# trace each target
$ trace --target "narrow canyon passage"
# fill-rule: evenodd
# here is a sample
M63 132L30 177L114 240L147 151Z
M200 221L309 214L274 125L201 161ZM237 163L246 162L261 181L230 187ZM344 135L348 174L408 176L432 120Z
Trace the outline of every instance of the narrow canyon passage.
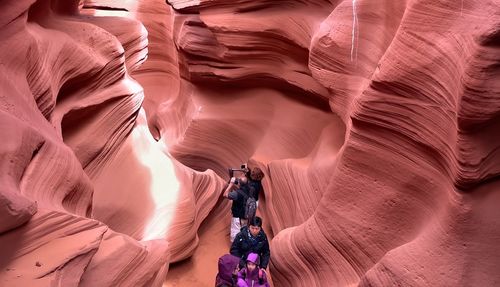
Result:
M290 207L284 208L284 204L303 203L296 208L312 211L320 199L322 194L302 194L300 184L307 185L303 180L308 178L308 165L319 153L324 157L330 157L326 162L332 162L343 142L345 128L342 122L333 114L315 107L307 106L278 91L269 89L221 89L213 90L203 88L193 91L192 96L196 111L182 141L176 146L171 147L172 154L185 165L200 170L218 168L212 164L217 160L213 155L218 155L222 158L235 154L235 158L229 158L229 166L234 166L249 159L251 163L265 167L269 165L284 166L295 171L297 175L296 183L280 176L266 181L258 213L264 219L264 229L271 241L273 236L269 215L266 211L270 206L277 205L276 210L277 216L274 220L287 218L290 224L300 224L302 213L290 213ZM213 283L216 272L216 264L218 257L229 252L229 225L230 219L229 200L219 199L218 203L201 225L199 230L200 242L193 256L184 262L171 265L165 286L209 286ZM273 190L283 190L287 198L278 198L272 201ZM327 147L315 145L317 141L330 143ZM329 166L325 163L321 168L325 169ZM226 173L226 167L219 168ZM297 137L303 141L297 143Z
M122 286L167 287L214 286L218 258L229 251L230 201L221 197L229 178L228 169L245 163L264 171L263 190L257 212L270 241L271 259L267 269L272 287L353 286L500 286L500 208L500 119L500 4L498 0L463 1L441 0L298 0L1 0L0 15L0 286Z

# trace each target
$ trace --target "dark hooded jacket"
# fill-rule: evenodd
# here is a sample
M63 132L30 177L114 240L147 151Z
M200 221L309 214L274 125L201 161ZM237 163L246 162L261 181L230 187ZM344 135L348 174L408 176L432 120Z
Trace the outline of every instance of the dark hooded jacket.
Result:
M233 272L239 264L240 258L234 256L230 254L225 254L219 258L218 265L218 272L216 276L215 287L228 286L236 286L236 282L237 278L233 278L235 277Z
M249 177L248 184L248 185L252 191L253 196L258 202L259 198L259 195L263 189L262 184L260 180L253 180Z

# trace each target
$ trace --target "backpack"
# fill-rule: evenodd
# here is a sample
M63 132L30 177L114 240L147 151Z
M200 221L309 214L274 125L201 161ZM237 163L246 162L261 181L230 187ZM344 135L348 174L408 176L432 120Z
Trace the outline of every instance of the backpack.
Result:
M236 282L233 279L233 272L239 264L240 258L230 254L225 254L219 258L218 265L218 273L216 276L215 287L223 286L236 286Z
M247 199L246 201L245 208L245 218L249 220L255 217L257 208L256 200L254 196L254 189L252 188L250 188L250 194Z

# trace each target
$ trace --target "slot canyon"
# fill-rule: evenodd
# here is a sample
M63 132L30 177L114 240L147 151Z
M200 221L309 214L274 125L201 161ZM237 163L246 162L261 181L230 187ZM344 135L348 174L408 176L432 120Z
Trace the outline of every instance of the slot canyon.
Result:
M223 195L230 179L227 168L238 168L243 162L264 172L257 212L269 241L271 256L266 272L271 287L500 286L500 228L500 0L6 0L0 1L0 286L119 286L196 287L214 286L219 257L230 252L231 201Z

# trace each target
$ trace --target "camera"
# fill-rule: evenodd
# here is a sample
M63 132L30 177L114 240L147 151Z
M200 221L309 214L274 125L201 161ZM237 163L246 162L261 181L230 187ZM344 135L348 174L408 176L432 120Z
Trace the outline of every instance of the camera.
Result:
M244 173L246 176L249 171L247 163L244 163L240 165L240 168L228 168L229 177L231 178L234 177L234 172L236 172L236 171ZM239 183L234 182L237 184ZM237 180L238 182L238 179Z

